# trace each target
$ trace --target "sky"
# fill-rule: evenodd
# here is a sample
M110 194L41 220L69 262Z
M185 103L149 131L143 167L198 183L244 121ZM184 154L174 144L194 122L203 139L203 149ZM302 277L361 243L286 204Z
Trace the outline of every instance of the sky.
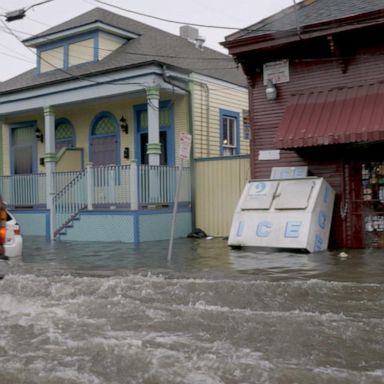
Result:
M45 3L41 0L0 0L0 81L4 81L34 67L36 63L34 51L25 47L21 41L56 25L75 17L96 7L100 7L169 32L178 35L180 26L186 23L229 27L233 29L225 29L202 27L198 27L200 35L206 39L205 46L227 53L220 43L225 40L225 36L235 32L235 29L247 27L293 4L293 0L152 0L103 0L103 4L95 0L54 0ZM21 20L6 23L4 15L8 12L27 7L37 4L26 12L26 17ZM175 23L161 21L153 17L161 18L179 22ZM132 12L149 15L154 17L141 16ZM125 10L118 9L114 7L124 8ZM113 5L108 7L105 3Z

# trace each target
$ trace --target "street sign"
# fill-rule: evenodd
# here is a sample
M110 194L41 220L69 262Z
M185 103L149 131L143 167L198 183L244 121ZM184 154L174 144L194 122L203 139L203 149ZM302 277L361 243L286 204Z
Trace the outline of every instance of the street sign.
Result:
M179 145L179 155L180 159L184 160L188 160L190 156L190 152L191 146L192 136L189 134L184 132L180 134Z

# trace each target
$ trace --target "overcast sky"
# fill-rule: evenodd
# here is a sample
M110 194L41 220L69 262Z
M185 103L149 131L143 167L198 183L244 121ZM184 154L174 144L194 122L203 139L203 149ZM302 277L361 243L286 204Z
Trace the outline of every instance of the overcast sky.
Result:
M150 17L141 16L99 3L95 0L54 0L48 3L38 5L28 10L25 18L21 20L5 23L5 18L1 15L0 34L0 81L6 80L35 66L35 59L34 52L26 48L20 41L70 19L96 7L101 7L178 35L180 24L160 21ZM194 23L213 26L222 26L234 28L244 28L276 12L293 4L293 0L140 0L102 0L105 2L132 11L184 23ZM224 48L219 44L228 35L235 31L231 29L222 29L199 27L199 34L206 38L205 46L225 52ZM28 7L42 2L44 0L0 0L0 14L4 15L6 12Z

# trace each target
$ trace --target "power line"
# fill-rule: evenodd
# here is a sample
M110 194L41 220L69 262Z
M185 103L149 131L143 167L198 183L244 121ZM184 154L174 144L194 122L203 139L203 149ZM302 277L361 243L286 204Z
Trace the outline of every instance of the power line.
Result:
M71 77L69 78L72 79L77 79L85 81L96 84L103 84L126 85L138 85L145 86L145 84L140 82L123 82L115 81L112 79L108 81L100 81L91 79L86 76L80 75L76 75L62 68L56 66L51 63L43 58L42 56L38 54L28 47L27 48L42 61L46 63L55 69ZM3 24L7 31L19 41L20 41L17 35L13 33L12 29L10 29L6 23L0 18L0 22Z
M236 30L243 29L241 28L224 26L212 25L201 24L197 23L193 23L186 21L178 21L164 18L147 14L144 13L131 10L100 0L93 0L96 2L115 8L123 11L141 16L142 16L165 22L177 24L187 24L193 26L209 28L216 29Z
M21 56L12 55L12 54L0 51L0 54L4 56L5 56L22 61L29 63L34 63L34 60L29 60L25 58L19 57Z

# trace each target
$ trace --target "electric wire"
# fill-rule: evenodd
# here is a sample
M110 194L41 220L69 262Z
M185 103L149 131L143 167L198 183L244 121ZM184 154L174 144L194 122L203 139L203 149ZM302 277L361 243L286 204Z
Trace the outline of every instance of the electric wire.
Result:
M262 28L253 29L249 28L238 28L223 26L196 24L183 21L177 21L133 11L110 3L102 0L93 0L96 2L128 12L134 13L139 15L153 18L159 20L181 24L186 24L199 26L209 28L232 29L240 30L240 32L262 32ZM127 51L123 54L130 55L167 58L206 61L230 60L233 61L232 57L224 58L210 58L204 57L200 58L187 56L165 55L154 55L150 53L140 52L133 52ZM40 59L56 69L61 71L69 76L95 83L99 83L98 81L91 79L87 76L80 75L76 75L60 67L55 66L40 55L27 47L35 55ZM14 36L18 41L22 43L21 38L16 35L16 32L26 34L28 33L9 28L5 22L0 18L1 21L4 26L1 30ZM55 0L46 0L24 8L27 10L39 5ZM306 29L306 31L321 31L327 28L324 26L317 26L319 27ZM120 84L136 84L134 83L122 83L112 80L112 83L119 85ZM222 67L217 69L225 69L232 70L238 67L230 67L226 68ZM215 70L215 68L199 68L199 70ZM104 49L99 47L100 50L113 52L111 50ZM272 32L269 28L267 32ZM296 24L296 29L298 28L298 24ZM289 32L289 30L284 30L285 32ZM81 59L83 58L79 57L77 58ZM327 57L326 60L330 60ZM354 24L359 24L358 22Z
M39 54L28 47L26 48L29 50L41 60L51 66L63 73L70 76L69 80L76 79L86 81L94 84L105 85L103 84L124 85L135 85L146 86L146 84L139 82L126 82L116 81L110 78L110 80L106 81L100 81L92 79L87 76L74 74L64 69L65 68L58 67L46 60ZM10 34L16 38L20 42L21 42L16 34L14 33L0 17L0 22L3 24Z

